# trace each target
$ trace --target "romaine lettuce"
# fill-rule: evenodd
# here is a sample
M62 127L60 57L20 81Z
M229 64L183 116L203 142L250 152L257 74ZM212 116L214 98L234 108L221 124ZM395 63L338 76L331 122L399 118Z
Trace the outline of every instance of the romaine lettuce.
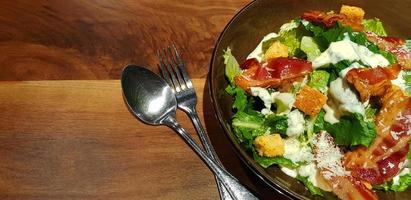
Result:
M333 124L325 123L325 130L331 134L334 138L335 144L340 145L344 145L351 146L360 145L369 146L376 136L375 124L372 122L365 122L363 116L359 113L354 113L354 114L341 117L339 122Z
M267 40L262 43L262 50L264 54L274 41L280 41L280 42L288 47L290 56L295 56L300 52L300 45L302 36L304 35L301 28L298 27L301 23L297 20L293 20L292 22L284 24L282 29L279 33L278 37Z
M342 24L338 23L334 26L332 28L326 29L320 26L314 25L311 23L305 23L304 28L310 32L319 47L321 51L325 50L329 46L331 42L339 41L343 39L348 35L350 40L360 45L364 45L371 51L375 53L381 54L383 56L388 60L390 64L396 63L396 58L392 53L385 51L381 49L376 45L368 41L364 32L353 32L352 27L343 26Z
M257 151L253 150L253 156L254 160L258 163L264 168L266 168L274 164L281 165L279 166L284 166L290 168L295 168L299 166L298 164L294 163L289 159L286 158L282 156L270 157L266 157L260 156L255 152Z
M315 70L310 74L309 79L308 86L317 89L322 92L325 93L327 89L327 86L330 75L327 71L321 70Z
M387 36L387 35L385 31L382 22L377 18L373 18L375 19L364 19L362 22L363 28L364 26L364 31L367 31L372 32L380 36Z
M301 44L300 47L303 52L307 55L307 59L308 61L312 61L321 54L321 52L317 44L312 37L304 36L303 36L301 40Z
M325 112L326 111L322 110L317 114L315 121L314 122L313 129L314 133L317 133L321 131L321 130L325 130L325 124L326 122L324 120Z
M404 79L406 87L406 91L408 95L411 95L411 71L409 70L403 70L403 76L402 78Z
M411 40L406 40L405 45L408 51L411 52Z
M230 82L230 84L234 85L234 77L240 74L241 74L241 70L237 61L230 51L232 50L228 47L226 51L224 51L224 56L223 54L224 59L225 69L225 74L229 80Z
M264 125L264 117L261 113L255 112L245 113L247 112L240 111L235 114L233 119L232 122L232 126L234 130L233 132L235 133L236 137L240 143L245 143L246 147L251 149L253 148L252 144L255 137L262 135L267 131L266 127Z
M268 127L270 127L270 131L273 133L279 133L285 136L288 126L287 120L289 118L285 115L279 115L271 114L266 117L265 124Z
M387 191L389 190L397 192L401 192L406 190L411 184L411 173L409 173L399 177L398 184L396 184L394 185L393 181L388 181L381 185L374 186L375 190L376 189Z
M314 186L308 179L308 177L304 177L299 175L295 178L298 180L302 182L310 192L311 194L316 195L323 196L322 190L319 188Z
M239 87L231 86L230 85L225 89L227 93L234 97L233 109L235 109L238 111L242 111L246 108L248 101L247 102L247 97L244 90L243 89Z

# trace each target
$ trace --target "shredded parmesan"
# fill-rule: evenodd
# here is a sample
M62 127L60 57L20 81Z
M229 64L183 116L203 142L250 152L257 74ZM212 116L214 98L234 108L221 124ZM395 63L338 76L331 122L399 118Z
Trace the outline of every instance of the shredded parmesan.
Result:
M344 168L341 161L343 157L343 155L340 150L333 142L333 138L327 132L323 131L317 135L315 142L316 149L315 152L315 158L314 158L317 163L317 167L321 169L324 178L329 180L333 177L338 176L345 176L349 174Z

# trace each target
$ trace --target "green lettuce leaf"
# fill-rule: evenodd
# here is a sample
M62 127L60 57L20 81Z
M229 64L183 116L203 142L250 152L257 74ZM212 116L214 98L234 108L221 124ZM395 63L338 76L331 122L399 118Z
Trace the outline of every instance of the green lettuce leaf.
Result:
M273 133L279 133L285 136L288 125L287 121L288 117L285 115L279 115L271 114L267 116L265 120L265 125L270 128L270 132Z
M323 70L329 73L329 75L330 75L328 80L328 84L333 81L339 77L339 73L344 69L350 66L353 62L354 61L345 60L343 60L339 62L333 65L334 64L330 64L330 66L321 70Z
M406 46L408 51L411 52L411 40L406 40L405 45Z
M378 110L378 109L372 106L367 106L365 109L365 119L368 121L373 121L376 114Z
M362 22L363 28L364 26L364 31L367 32L367 31L372 32L380 36L387 36L387 35L384 28L382 22L377 18L373 18L375 19L364 19Z
M305 29L310 32L319 47L321 52L328 48L331 42L335 42L343 39L347 33L350 39L350 40L358 44L366 46L369 50L375 53L381 54L383 56L392 64L396 63L396 57L391 53L378 48L379 47L373 43L369 42L366 37L365 33L361 32L353 32L352 27L344 26L340 23L338 23L334 26L332 28L326 29L320 26L314 25L311 23L306 23L304 26Z
M390 64L392 64L396 63L396 57L391 53L387 51L380 49L377 45L373 43L368 41L366 36L365 33L361 32L349 32L348 35L349 33L350 40L356 43L367 47L371 52L375 53L380 54L388 60Z
M301 36L298 35L297 29L294 29L287 32L286 32L278 37L280 42L289 47L289 53L291 56L295 56L300 47L300 42Z
M315 41L312 37L304 36L303 36L301 40L301 44L300 47L303 52L307 55L307 60L312 61L321 54L319 47Z
M411 71L409 70L403 70L403 76L402 78L404 79L406 87L406 91L408 95L411 95Z
M233 132L240 143L244 143L246 147L246 148L250 149L254 149L253 148L252 144L255 137L265 134L268 128L264 126L264 117L261 113L255 112L256 111L247 113L242 111L235 113L232 123Z
M398 184L395 185L394 186L393 181L388 181L383 184L372 187L375 189L387 191L392 190L390 191L400 192L405 191L411 184L411 173L409 173L399 177L399 179Z
M310 74L309 79L308 86L317 89L322 92L325 93L327 89L327 85L330 77L330 75L327 71L321 70L315 70Z
M227 93L234 97L233 109L235 109L238 111L243 111L246 107L248 103L247 98L247 97L244 90L243 89L239 87L231 86L230 85L225 89Z
M317 133L321 131L321 130L325 130L325 124L326 122L324 120L325 112L326 111L322 110L317 114L315 121L314 122L313 129L314 133Z
M304 177L299 175L295 178L298 180L302 182L310 192L311 194L316 195L323 196L322 190L319 188L313 185L313 183L311 183L308 179L308 177Z
M230 84L234 85L234 77L241 74L241 70L237 61L235 57L232 55L231 51L232 50L228 47L226 51L224 51L224 56L223 54L224 59L225 69L225 74L230 82Z
M326 123L325 127L326 131L330 133L334 138L336 144L341 145L353 146L358 145L363 145L368 147L374 139L376 135L375 124L372 122L366 122L361 114L357 113L346 116L341 117L339 122L334 124Z
M254 160L258 163L264 168L266 168L274 164L275 164L289 168L297 168L299 165L286 158L281 156L271 157L267 157L259 156L255 150L253 150L253 156Z
M290 57L291 56L295 56L300 55L301 49L300 50L301 38L303 37L304 33L300 27L299 29L300 22L297 20L295 20L291 22L283 25L282 28L284 25L291 24L289 28L285 28L279 32L279 33L278 37L267 40L262 43L262 50L264 54L274 41L280 41L280 42L288 47Z

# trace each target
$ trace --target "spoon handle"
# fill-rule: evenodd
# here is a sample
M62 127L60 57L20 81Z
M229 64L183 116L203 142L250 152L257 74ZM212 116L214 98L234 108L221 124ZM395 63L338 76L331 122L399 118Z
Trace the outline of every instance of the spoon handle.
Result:
M212 159L221 167L223 167L211 143L209 138L205 132L205 131L197 114L196 109L194 104L190 105L192 106L178 106L184 111L185 111L192 121L197 132L200 140L203 145L204 149L207 154ZM216 177L216 181L218 189L219 189L220 199L225 200L232 200L231 196L228 192L223 183Z
M224 169L221 167L205 153L193 139L181 126L175 119L176 118L169 116L164 123L177 132L190 146L200 157L208 166L215 175L225 186L232 198L236 200L258 200L258 198L256 197L247 189L235 178Z

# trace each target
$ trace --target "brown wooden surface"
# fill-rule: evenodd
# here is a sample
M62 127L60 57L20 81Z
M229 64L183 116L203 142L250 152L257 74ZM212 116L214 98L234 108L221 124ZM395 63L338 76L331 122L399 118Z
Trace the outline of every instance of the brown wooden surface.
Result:
M136 63L157 71L155 50L174 41L180 48L194 82L199 97L197 107L214 146L225 167L263 199L278 198L277 194L254 176L239 160L216 120L209 97L205 83L212 51L217 38L231 17L249 2L244 0L216 0L190 1L142 0L129 1L43 0L28 1L15 0L11 1L0 1L0 199L218 199L215 181L210 171L183 141L168 128L148 126L140 122L129 113L124 104L118 79L124 64ZM190 132L195 133L191 123L184 114L178 112L178 118Z
M79 81L38 81L4 82L0 84L0 164L0 199L155 199L219 199L212 173L183 141L168 127L155 127L143 124L130 114L123 102L119 80ZM212 142L225 166L246 185L263 197L274 197L275 193L267 188L242 166L219 127L212 113L209 98L203 98L205 79L194 79L194 83L199 99L197 108L201 119L206 126ZM178 112L178 119L189 132L194 133L194 129L185 114Z
M106 79L118 79L122 69L127 63L133 63L148 66L156 70L157 59L154 51L174 42L186 56L190 74L196 78L205 78L208 71L213 47L220 33L233 15L250 1L244 0L204 0L198 1L138 0L131 1L117 0L35 0L31 1L22 0L0 1L0 80L15 80Z

